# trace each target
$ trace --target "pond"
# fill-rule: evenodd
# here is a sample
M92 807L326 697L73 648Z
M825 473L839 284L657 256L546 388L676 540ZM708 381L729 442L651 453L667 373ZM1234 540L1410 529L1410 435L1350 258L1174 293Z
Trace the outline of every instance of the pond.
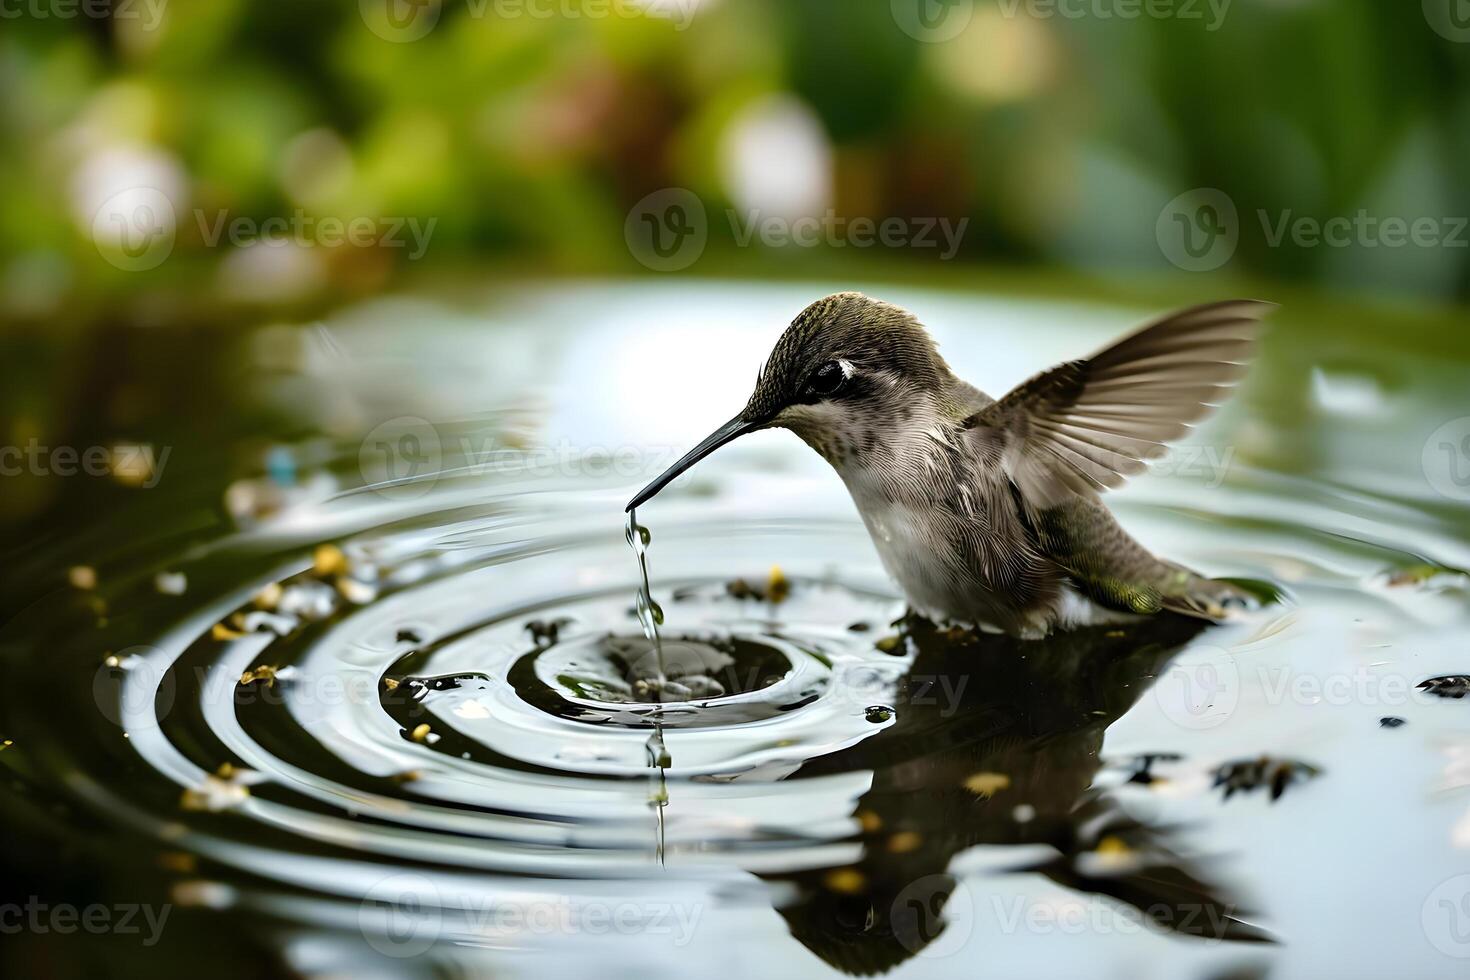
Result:
M781 326L817 295L855 286L911 308L929 325L956 372L993 394L1058 361L1083 355L1161 308L866 284L687 282L534 286L454 298L379 300L304 326L266 326L241 338L137 338L97 359L152 364L151 383L180 389L134 430L152 449L131 487L82 486L61 500L7 574L28 595L2 633L5 821L49 848L21 884L34 892L169 909L154 960L138 935L57 955L244 976L282 965L305 974L683 975L716 967L722 976L1279 976L1458 976L1470 954L1470 684L1470 461L1466 351L1436 349L1388 317L1349 324L1289 301L1242 392L1170 456L1109 500L1125 526L1156 551L1211 574L1271 582L1279 601L1215 627L1175 618L1083 630L1032 643L936 626L906 615L838 478L789 432L760 432L718 452L640 510L670 689L661 705L648 694L657 669L635 613L638 565L624 538L623 503L741 404Z

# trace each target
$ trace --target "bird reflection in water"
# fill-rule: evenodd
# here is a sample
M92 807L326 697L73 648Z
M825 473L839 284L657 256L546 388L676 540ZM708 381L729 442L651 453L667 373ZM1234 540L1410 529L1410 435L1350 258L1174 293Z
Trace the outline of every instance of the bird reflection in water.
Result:
M1105 730L1147 690L1167 661L1205 627L1199 621L1168 617L1123 627L1099 627L1061 633L1039 642L943 629L911 616L901 626L917 655L899 690L895 723L855 746L808 762L790 778L798 779L871 769L872 785L855 806L861 857L849 864L766 878L794 889L797 897L779 909L794 937L828 964L855 976L887 972L935 942L946 928L945 909L959 883L947 870L955 854L977 845L1043 847L1044 857L1019 858L1012 871L1032 871L1066 888L1132 906L1134 918L1178 934L1238 942L1270 942L1268 934L1242 920L1239 906L1170 848L1169 828L1147 826L1130 817L1108 793L1094 788Z

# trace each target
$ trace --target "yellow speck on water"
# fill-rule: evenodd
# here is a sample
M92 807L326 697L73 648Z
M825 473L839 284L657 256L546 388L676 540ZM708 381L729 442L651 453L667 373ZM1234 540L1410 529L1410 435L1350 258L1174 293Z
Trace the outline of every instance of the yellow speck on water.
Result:
M231 780L236 776L236 770L230 762L225 762L220 764L215 773L218 778L224 780Z
M789 596L791 587L789 581L779 565L773 565L769 573L766 588L766 597L772 604L779 604Z
M882 819L875 813L869 810L862 810L857 813L856 817L862 830L867 833L874 833L881 829L882 825Z
M988 798L1000 791L1008 788L1011 784L1010 777L1002 773L986 772L977 772L966 779L963 785L968 791L982 798Z
M421 778L421 772L418 770L406 770L394 774L389 778L394 782L400 784L408 783L416 781Z
M856 894L862 892L866 886L866 879L862 872L853 868L839 868L829 871L824 878L824 884L828 890L841 894Z
M275 609L279 603L283 593L282 587L279 583L271 582L261 589L253 598L254 605L261 610L269 611Z
M888 841L888 849L891 853L898 854L909 853L919 848L922 844L922 838L919 833L912 831L901 831L892 835Z
M1121 638L1126 636L1126 632L1122 630L1111 630L1106 633L1107 638Z
M313 554L313 570L316 575L323 577L341 573L346 570L347 560L340 548L330 543L317 546Z
M186 788L181 794L180 805L183 810L198 812L221 812L243 803L250 795L249 787L231 780L226 780L210 774L198 786Z
M1131 853L1131 849L1123 840L1118 837L1110 835L1101 839L1095 849L1096 853L1103 855L1125 855Z
M74 588L81 590L90 590L95 588L97 584L97 575L95 570L92 566L78 565L68 569L68 582Z
M160 853L158 860L159 865L166 870L184 874L192 874L197 872L197 860L195 855L184 852L175 852L171 851Z
M400 685L400 681L397 679L389 677L384 677L382 682L386 691L395 691Z
M3 751L13 746L13 741L9 739L5 739L2 741L0 741L0 751Z
M211 630L211 636L214 640L221 641L233 640L244 636L243 632L233 628L222 622L214 625Z
M878 639L873 646L881 652L891 653L899 647L902 641L901 637L897 635L893 635Z
M120 668L122 665L122 661L116 654L109 654L104 661L104 666L111 668Z
M267 687L274 687L278 672L278 668L270 665L262 665L243 672L238 683L242 686L258 683L262 683Z
M427 741L431 733L431 726L426 723L421 723L411 731L411 737L415 742L423 743Z

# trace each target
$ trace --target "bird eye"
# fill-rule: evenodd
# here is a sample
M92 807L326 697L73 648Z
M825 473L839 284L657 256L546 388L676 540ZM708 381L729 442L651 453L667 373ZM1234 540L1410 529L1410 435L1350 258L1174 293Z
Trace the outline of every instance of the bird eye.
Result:
M812 375L808 383L808 387L811 392L820 396L828 396L834 394L844 383L846 377L840 364L834 360L823 364Z

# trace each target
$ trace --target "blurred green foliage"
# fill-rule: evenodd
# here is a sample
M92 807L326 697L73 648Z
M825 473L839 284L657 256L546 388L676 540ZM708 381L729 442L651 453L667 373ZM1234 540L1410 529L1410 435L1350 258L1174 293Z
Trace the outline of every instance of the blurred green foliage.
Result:
M940 43L910 37L889 0L673 0L645 16L626 0L341 0L110 0L110 17L62 16L68 0L9 0L0 42L0 315L45 319L67 308L164 295L177 303L222 298L247 302L375 292L416 267L406 248L354 247L323 249L306 272L232 260L235 245L209 242L213 217L417 218L436 222L420 268L498 267L541 272L642 272L624 241L624 221L637 200L664 187L690 188L711 208L710 247L691 275L767 259L785 272L834 259L827 248L740 248L724 209L750 206L739 149L767 160L755 173L781 177L783 142L751 136L747 124L777 106L777 137L807 118L819 144L820 204L843 216L970 218L958 262L1181 276L1159 245L1155 226L1169 201L1194 188L1219 188L1239 208L1240 248L1216 275L1274 277L1438 298L1463 298L1470 290L1470 246L1386 247L1366 240L1335 248L1271 241L1267 227L1285 218L1371 215L1444 221L1470 213L1470 47L1434 30L1419 3L1400 0L1180 0L1178 17L1120 17L1130 0L1070 0L1071 17L1025 0L974 0L964 32ZM132 166L148 181L167 178L180 213L173 254L156 268L132 272L105 261L92 235L97 198ZM392 37L382 17L401 6L434 24L416 41ZM934 251L893 249L896 261L936 262Z

